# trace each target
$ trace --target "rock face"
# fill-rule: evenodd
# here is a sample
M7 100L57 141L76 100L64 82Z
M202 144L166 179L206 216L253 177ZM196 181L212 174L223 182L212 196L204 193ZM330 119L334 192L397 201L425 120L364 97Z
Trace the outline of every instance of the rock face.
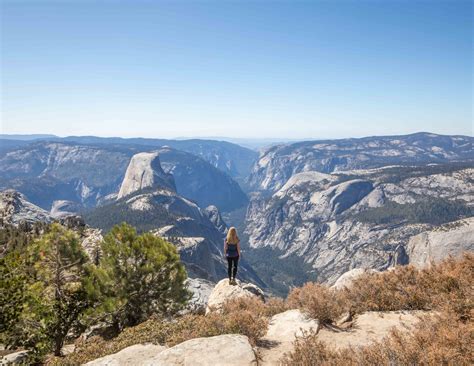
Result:
M161 166L158 152L143 152L134 155L131 160L126 171L125 176L116 199L119 199L141 190L148 189L166 189L175 192L176 190L174 180L172 175L164 172Z
M91 366L123 366L144 365L155 357L161 352L167 348L159 345L149 344L138 344L126 348L114 354L105 356L101 358L86 363L86 365Z
M436 263L449 256L458 257L465 252L474 252L474 217L446 224L428 231L423 232L410 238L407 248L407 253L410 259L410 263L416 266L421 267L429 266L432 262Z
M384 270L397 264L425 261L423 254L428 257L438 259L450 254L472 249L472 225L453 225L448 235L444 230L436 231L439 223L456 221L465 216L474 216L474 169L454 164L417 167L390 167L334 173L307 172L295 174L277 191L271 195L254 193L246 217L246 232L249 236L249 243L252 248L270 247L283 251L283 256L298 255L314 268L318 281L332 284L344 273L354 268L369 268Z
M161 165L164 171L173 175L176 185L177 192L181 195L196 202L201 207L206 207L210 205L218 206L222 211L230 211L242 207L248 203L248 198L237 183L228 175L210 164L206 161L199 157L185 152L169 148L163 148L158 151L160 155Z
M167 349L165 347L151 344L145 345L136 345L126 348L119 352L87 363L88 366L176 366L188 365L205 366L211 365L222 366L256 366L257 362L255 354L246 336L238 335L222 335L206 338L198 338L189 340Z
M261 299L263 302L265 299L264 294L262 290L256 286L252 284L244 284L237 280L237 285L230 285L227 278L218 282L212 291L209 297L206 310L206 314L212 311L219 311L222 307L225 302L229 300L238 298L255 297Z
M23 222L29 223L40 222L51 222L52 218L48 212L31 203L20 193L13 190L0 191L0 222L3 224L10 224L16 226Z
M205 214L206 214L209 219L216 227L221 233L226 234L227 234L228 229L227 225L224 221L217 207L213 205L210 205L204 209Z
M289 145L281 145L272 147L263 152L253 167L249 182L256 189L276 191L286 183L289 178L300 172L314 171L329 173L345 170L361 169L400 164L414 164L440 163L452 161L473 160L474 156L473 144L474 138L467 136L445 136L426 133L418 133L413 135L369 137L357 139L325 140L300 142Z

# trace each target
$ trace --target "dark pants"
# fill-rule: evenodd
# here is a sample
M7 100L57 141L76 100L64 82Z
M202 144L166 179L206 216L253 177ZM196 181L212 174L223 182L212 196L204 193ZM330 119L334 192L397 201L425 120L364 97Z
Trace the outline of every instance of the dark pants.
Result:
M234 280L236 276L238 263L239 258L238 256L236 257L227 257L228 265L228 275L229 279L234 278Z

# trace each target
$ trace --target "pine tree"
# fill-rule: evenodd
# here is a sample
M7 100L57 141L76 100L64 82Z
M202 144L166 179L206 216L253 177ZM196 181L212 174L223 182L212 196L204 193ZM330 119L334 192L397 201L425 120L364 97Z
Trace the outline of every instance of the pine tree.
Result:
M137 324L145 320L153 313L166 314L173 313L182 308L190 296L184 285L187 274L175 247L164 240L149 233L138 235L135 229L124 223L113 228L102 242L100 261L94 272L96 274L89 279L88 291L100 301L102 305L98 310L109 317L118 332L123 327Z
M52 351L59 356L67 335L73 328L79 325L80 318L92 304L87 297L83 282L87 275L87 266L88 258L81 245L76 234L58 224L53 224L49 232L31 243L27 248L24 254L25 258L23 263L24 277L17 275L18 279L25 279L27 283L20 283L24 290L19 313L15 322L6 331L10 344L21 345L32 350L34 355L41 356L48 352ZM12 268L6 268L11 272Z

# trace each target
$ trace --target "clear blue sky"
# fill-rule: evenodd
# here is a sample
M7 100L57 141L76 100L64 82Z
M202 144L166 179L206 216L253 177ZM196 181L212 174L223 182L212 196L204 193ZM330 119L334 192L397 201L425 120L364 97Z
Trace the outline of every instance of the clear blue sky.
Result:
M338 137L407 133L425 131L447 134L473 134L473 84L472 65L473 11L471 1L250 1L49 1L1 1L1 133L52 133L60 135L136 136L153 137L208 136L301 138Z

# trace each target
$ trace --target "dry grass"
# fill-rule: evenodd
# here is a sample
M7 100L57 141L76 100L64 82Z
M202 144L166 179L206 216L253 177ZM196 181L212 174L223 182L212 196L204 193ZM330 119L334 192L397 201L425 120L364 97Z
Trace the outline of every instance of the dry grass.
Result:
M271 299L265 303L255 298L247 298L232 300L224 305L222 313L212 313L206 316L194 314L185 315L171 321L153 318L135 327L126 329L114 339L108 341L96 336L82 344L78 344L76 352L64 358L51 360L50 365L78 365L139 343L165 344L171 346L193 338L237 333L248 336L253 346L265 335L270 317L291 308L300 308L324 324L332 323L347 311L360 313L371 310L378 311L417 310L436 310L438 315L418 323L413 332L407 333L395 331L385 340L362 348L336 351L319 342L315 334L307 334L295 342L295 351L285 358L286 365L419 365L433 365L437 364L456 365L474 364L472 345L474 341L473 316L474 287L472 283L474 276L474 254L467 254L460 260L448 259L427 269L418 270L410 266L401 267L379 274L365 274L354 281L351 288L337 291L320 284L309 283L300 288L293 289L287 300Z
M281 362L285 365L305 366L322 365L432 365L474 365L473 343L474 339L474 328L472 322L458 322L456 314L452 313L423 319L419 322L411 333L395 330L383 340L364 347L335 350L320 342L316 334L306 334L295 342L295 347L293 352L285 356Z
M284 364L305 366L314 365L474 365L474 326L473 322L474 308L474 254L466 254L460 261L451 258L424 270L418 270L410 266L402 267L380 274L366 274L355 280L349 289L334 291L320 286L308 285L291 293L289 299L292 304L305 310L312 316L319 314L327 319L334 319L341 306L347 310L351 309L359 313L370 310L379 311L406 310L435 310L436 314L422 319L411 332L395 330L384 340L364 347L334 350L319 341L316 333L307 333L296 341L294 351L284 358ZM321 304L327 304L331 311L321 309ZM313 300L319 296L320 300Z
M265 305L261 300L252 298L232 300L223 305L223 313L213 313L206 315L188 314L170 321L154 317L134 327L127 328L112 340L105 340L98 336L93 337L82 343L77 344L75 352L63 358L51 358L46 364L53 365L79 365L106 355L115 353L129 346L141 343L151 343L172 346L193 338L207 337L225 334L239 334L246 335L253 346L264 336L268 327L268 316L282 306L283 301L273 301Z

